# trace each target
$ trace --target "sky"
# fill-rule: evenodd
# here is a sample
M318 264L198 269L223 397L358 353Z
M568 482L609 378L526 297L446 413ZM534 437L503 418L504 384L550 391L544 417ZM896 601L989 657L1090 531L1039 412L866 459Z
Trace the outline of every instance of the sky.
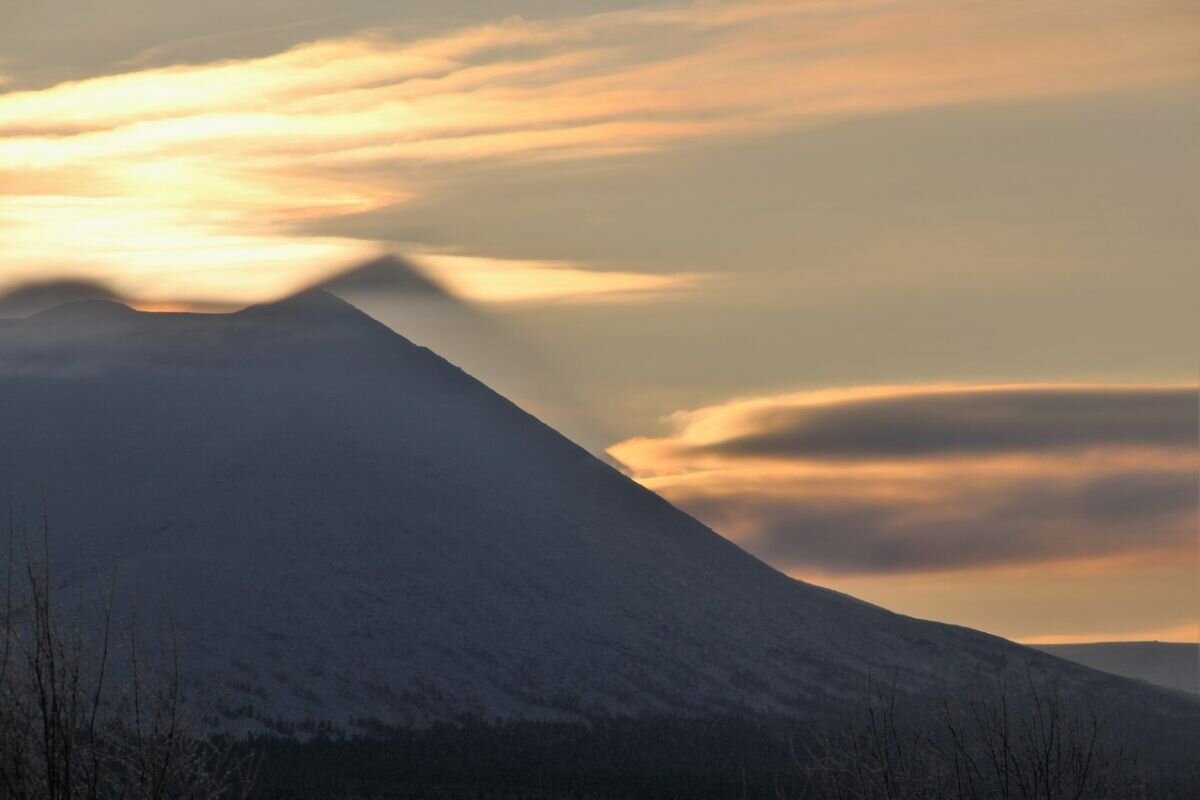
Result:
M216 0L200 3L153 0L0 0L0 288L61 278L98 280L145 308L242 304L278 298L383 252L402 253L545 364L596 424L574 434L633 476L783 571L913 615L964 624L1028 642L1200 638L1196 306L1200 291L1200 7L1189 0L746 0L728 3Z

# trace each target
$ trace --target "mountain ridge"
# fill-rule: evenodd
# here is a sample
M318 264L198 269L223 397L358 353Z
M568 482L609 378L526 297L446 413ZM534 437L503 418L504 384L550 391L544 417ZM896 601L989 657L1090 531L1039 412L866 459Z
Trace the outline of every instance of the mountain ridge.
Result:
M1155 685L1200 695L1200 644L1151 641L1129 642L1100 642L1069 644L1036 644L1035 649L1105 672L1143 681Z

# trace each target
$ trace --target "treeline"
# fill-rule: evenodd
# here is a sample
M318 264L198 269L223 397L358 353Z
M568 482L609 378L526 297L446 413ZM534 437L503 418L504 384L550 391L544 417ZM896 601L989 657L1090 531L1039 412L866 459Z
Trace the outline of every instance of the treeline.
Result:
M795 746L802 729L792 721L658 718L654 719L603 719L584 724L541 722L471 723L435 726L422 730L380 731L370 738L325 738L302 742L278 738L256 738L241 745L261 758L254 797L266 800L333 798L659 798L768 798L801 796L807 778L798 770Z
M380 730L368 738L323 737L304 742L278 738L256 738L239 745L261 765L252 796L266 800L333 798L579 798L736 798L850 800L1168 800L1200 797L1200 767L1194 718L1162 733L1152 761L1142 760L1121 733L1090 713L1075 714L1051 692L1030 700L1018 691L944 703L915 724L898 712L893 692L876 687L849 718L816 724L784 719L695 719L669 718L599 719L586 724L522 722L439 725L423 730Z

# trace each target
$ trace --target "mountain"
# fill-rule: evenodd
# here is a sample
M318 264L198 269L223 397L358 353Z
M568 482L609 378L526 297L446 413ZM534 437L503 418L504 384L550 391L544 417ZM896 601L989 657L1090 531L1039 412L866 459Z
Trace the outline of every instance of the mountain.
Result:
M460 298L414 264L397 256L385 256L349 269L312 287L343 299L404 336L433 350L603 459L608 458L603 449L612 441L582 398L572 392L564 377L539 355L535 346L527 341L502 318Z
M1144 642L1107 642L1079 644L1040 645L1036 649L1102 671L1181 691L1200 694L1200 645L1184 643Z
M119 631L136 624L141 642L177 641L191 703L220 710L226 728L273 720L322 720L343 728L366 718L407 726L475 714L493 718L575 718L584 713L649 714L782 713L812 717L839 712L862 698L868 677L885 678L911 697L962 692L982 679L1055 680L1070 694L1118 710L1195 720L1200 707L1179 695L1103 674L972 630L916 620L783 576L600 461L451 364L325 292L227 314L148 314L102 300L69 304L20 320L0 320L0 490L27 525L49 510L49 554L59 598L81 598L87 616L113 591Z

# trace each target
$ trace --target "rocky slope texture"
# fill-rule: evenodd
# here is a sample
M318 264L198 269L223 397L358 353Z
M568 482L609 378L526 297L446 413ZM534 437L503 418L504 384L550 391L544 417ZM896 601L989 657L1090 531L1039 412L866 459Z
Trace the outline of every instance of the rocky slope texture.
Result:
M91 614L114 585L120 624L128 624L135 602L141 639L150 642L173 626L193 702L235 727L241 719L416 724L472 713L496 717L568 717L582 712L695 714L760 711L817 716L861 698L867 674L896 681L905 693L954 692L983 676L1055 675L1072 691L1109 705L1196 714L1181 697L1102 674L969 630L915 620L791 579L770 568L593 457L455 367L326 293L315 292L230 315L145 314L102 300L68 304L22 320L0 320L0 492L11 498L17 518L35 521L45 500L59 597L81 597Z

